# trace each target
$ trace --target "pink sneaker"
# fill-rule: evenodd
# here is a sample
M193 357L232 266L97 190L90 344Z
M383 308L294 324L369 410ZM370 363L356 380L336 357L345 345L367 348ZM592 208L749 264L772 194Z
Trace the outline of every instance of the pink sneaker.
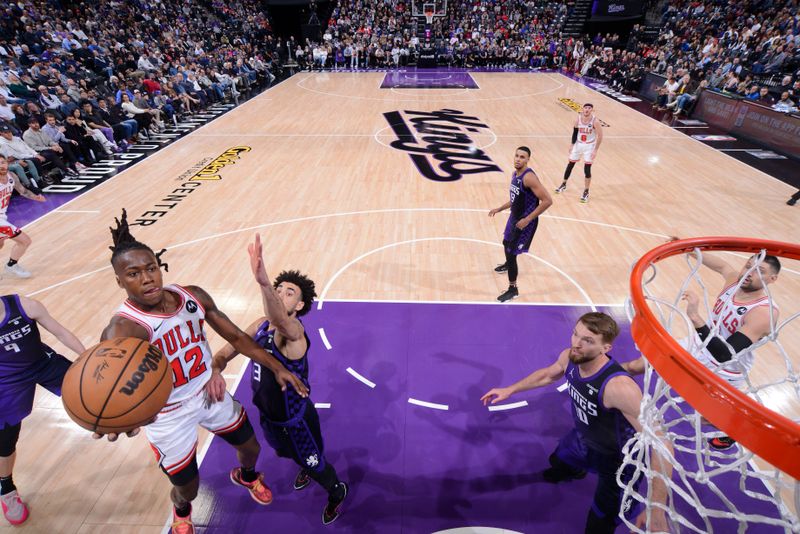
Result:
M24 523L29 515L29 510L18 494L16 490L15 490L7 494L0 496L0 503L2 506L3 514L10 524L15 526Z
M237 467L232 470L230 474L230 479L234 484L245 487L249 492L252 498L260 505L269 505L273 499L272 493L269 487L263 483L263 474L259 473L255 481L251 482L245 482L241 477L241 468Z
M177 516L173 505L173 522L171 526L171 534L195 534L195 531L193 523L191 519L191 514L186 517L181 517Z

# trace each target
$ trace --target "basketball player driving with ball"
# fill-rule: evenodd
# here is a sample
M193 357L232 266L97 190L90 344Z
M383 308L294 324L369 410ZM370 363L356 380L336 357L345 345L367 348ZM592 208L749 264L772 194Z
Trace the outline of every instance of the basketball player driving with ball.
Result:
M198 496L199 474L196 456L198 424L235 447L240 465L229 473L232 483L245 487L257 504L268 505L272 500L272 493L255 468L260 449L252 427L243 408L226 390L225 380L218 371L212 369L212 354L203 329L205 322L239 352L249 357L273 374L281 388L293 387L303 398L309 394L304 384L232 322L215 304L212 298L202 289L196 286L163 285L160 258L163 250L157 254L146 245L135 240L130 233L124 209L121 220L117 220L117 228L112 230L113 241L111 261L118 285L126 291L128 297L117 310L102 334L101 340L123 337L141 338L158 347L168 359L173 372L173 389L166 404L152 423L145 426L145 432L159 464L173 485L170 496L174 505L172 534L191 534L195 532L191 517L191 502ZM108 439L113 442L118 436L109 433ZM132 436L139 432L135 429L127 434Z

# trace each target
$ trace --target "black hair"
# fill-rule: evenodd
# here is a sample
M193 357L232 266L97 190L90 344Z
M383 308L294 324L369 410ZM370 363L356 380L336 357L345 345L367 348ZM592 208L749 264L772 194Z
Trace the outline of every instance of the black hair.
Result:
M158 266L163 268L168 272L168 264L161 262L161 256L167 249L163 249L156 254L149 246L138 241L131 235L127 219L127 212L123 208L121 219L115 218L116 228L109 227L112 235L113 245L108 248L112 251L111 262L113 266L115 259L130 250L144 250L148 251L155 256Z
M583 107L587 107L587 106L593 109L593 104L589 103L585 103Z
M311 308L314 299L317 295L315 289L315 283L306 276L295 270L281 272L275 280L274 287L277 288L281 282L288 282L294 284L300 288L304 305L302 309L297 312L298 317L305 315Z
M776 275L780 272L781 268L781 264L779 260L776 256L770 255L766 255L763 260L766 264L770 265L772 269Z
M523 151L527 153L530 158L531 155L531 150L529 147L525 146L521 146L516 149L516 150L521 151Z

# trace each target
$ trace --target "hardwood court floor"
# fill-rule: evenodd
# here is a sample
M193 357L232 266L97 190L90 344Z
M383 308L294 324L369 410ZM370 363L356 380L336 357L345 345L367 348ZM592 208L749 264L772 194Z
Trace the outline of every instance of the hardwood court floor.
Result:
M323 299L493 301L507 282L492 269L503 260L499 244L506 214L489 219L487 210L506 202L514 148L526 144L533 149L532 165L550 191L560 182L567 157L574 113L559 103L558 98L594 102L597 116L609 124L594 170L591 203L579 204L583 168L576 166L568 190L543 217L530 256L521 259L519 302L620 304L628 293L628 274L632 261L670 235L749 235L786 241L797 240L797 212L784 205L790 187L558 74L473 73L479 89L379 89L383 73L301 73L248 102L25 228L35 240L23 262L35 275L27 281L3 279L4 291L34 295L88 346L94 343L123 296L109 267L109 226L124 206L132 219L156 220L152 225L132 227L133 235L157 250L167 246L165 282L202 285L233 320L244 327L261 312L246 260L246 245L256 231L262 233L268 270L273 276L282 268L299 268L311 274ZM22 530L32 532L94 533L108 527L119 533L159 533L168 514L168 482L157 469L143 436L115 443L95 442L66 417L57 398L41 393L33 414L24 424L14 477L33 514ZM476 117L489 128L465 131L502 171L466 175L459 181L439 182L424 178L407 153L388 146L396 137L383 113L447 109ZM796 312L800 287L799 264L790 261L774 290L784 318ZM251 148L218 172L222 179L187 182L186 176L237 145ZM794 348L800 338L796 328L785 333ZM228 371L232 383L243 363L240 359ZM704 278L715 291L720 285L711 275ZM212 349L220 348L219 337L211 334ZM680 280L668 274L676 289Z

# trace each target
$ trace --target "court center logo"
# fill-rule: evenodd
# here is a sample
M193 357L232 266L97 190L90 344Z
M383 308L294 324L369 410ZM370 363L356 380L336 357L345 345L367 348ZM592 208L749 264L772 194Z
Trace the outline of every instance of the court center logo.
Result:
M478 118L453 109L444 109L435 111L402 111L385 112L384 116L397 139L389 143L391 147L408 153L412 161L422 175L428 179L441 182L456 181L469 174L502 171L483 150L477 147L469 135L479 133L490 128Z
M228 149L218 156L212 159L205 159L177 178L182 182L179 187L175 188L150 209L130 223L131 226L149 226L154 224L172 210L190 194L195 191L207 181L217 181L222 179L221 171L224 167L235 164L240 158L240 154L247 153L253 149L249 146L236 146Z

